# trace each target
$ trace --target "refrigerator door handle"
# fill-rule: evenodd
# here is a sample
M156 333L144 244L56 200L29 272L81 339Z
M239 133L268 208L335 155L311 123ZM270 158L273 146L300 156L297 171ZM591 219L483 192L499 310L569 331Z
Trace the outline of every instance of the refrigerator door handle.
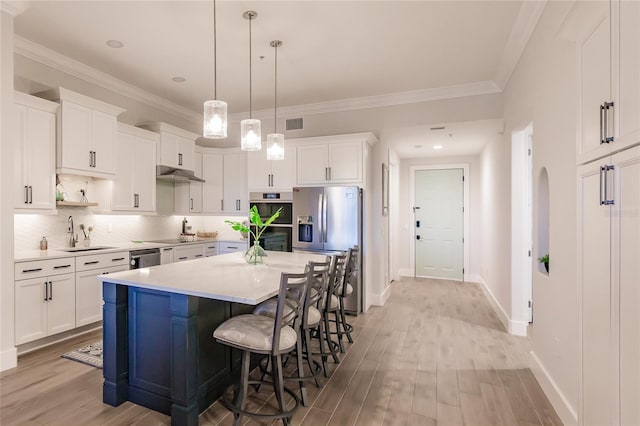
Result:
M326 243L328 242L327 229L328 231L327 224L327 196L323 196L323 222L322 226L323 236L323 242Z
M318 222L321 242L323 241L323 237L324 233L323 228L323 222L324 224L323 215L324 212L323 207L323 202L324 196L322 193L319 195L318 202Z

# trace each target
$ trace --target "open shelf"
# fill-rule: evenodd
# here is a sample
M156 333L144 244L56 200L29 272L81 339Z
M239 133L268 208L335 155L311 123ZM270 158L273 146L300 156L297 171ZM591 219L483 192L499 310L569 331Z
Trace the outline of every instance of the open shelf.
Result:
M64 201L56 201L56 206L77 207L81 207L98 206L98 203L94 202L84 203L85 202Z

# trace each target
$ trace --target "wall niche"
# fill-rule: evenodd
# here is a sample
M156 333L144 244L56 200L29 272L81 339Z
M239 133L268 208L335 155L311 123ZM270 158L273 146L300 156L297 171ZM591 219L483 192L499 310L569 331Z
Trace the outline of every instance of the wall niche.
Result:
M547 170L544 166L540 171L538 179L537 222L537 254L536 259L542 258L544 256L549 254L549 179ZM543 274L548 275L548 272L543 263L537 260L538 271Z

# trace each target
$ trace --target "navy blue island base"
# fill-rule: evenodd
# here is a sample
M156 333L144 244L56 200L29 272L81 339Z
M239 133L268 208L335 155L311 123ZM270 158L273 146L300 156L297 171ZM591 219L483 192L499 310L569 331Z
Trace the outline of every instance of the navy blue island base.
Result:
M239 378L240 352L215 342L212 333L223 322L232 316L251 312L254 306L112 283L106 279L103 283L103 309L104 369L103 402L116 407L127 400L171 416L171 425L198 425L198 415L221 396L227 386Z

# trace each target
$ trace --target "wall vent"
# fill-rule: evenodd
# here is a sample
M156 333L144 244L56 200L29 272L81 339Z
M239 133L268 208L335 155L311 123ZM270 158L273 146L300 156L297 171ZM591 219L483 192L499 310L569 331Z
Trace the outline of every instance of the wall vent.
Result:
M303 129L303 118L302 117L298 118L286 119L286 131L299 130Z

